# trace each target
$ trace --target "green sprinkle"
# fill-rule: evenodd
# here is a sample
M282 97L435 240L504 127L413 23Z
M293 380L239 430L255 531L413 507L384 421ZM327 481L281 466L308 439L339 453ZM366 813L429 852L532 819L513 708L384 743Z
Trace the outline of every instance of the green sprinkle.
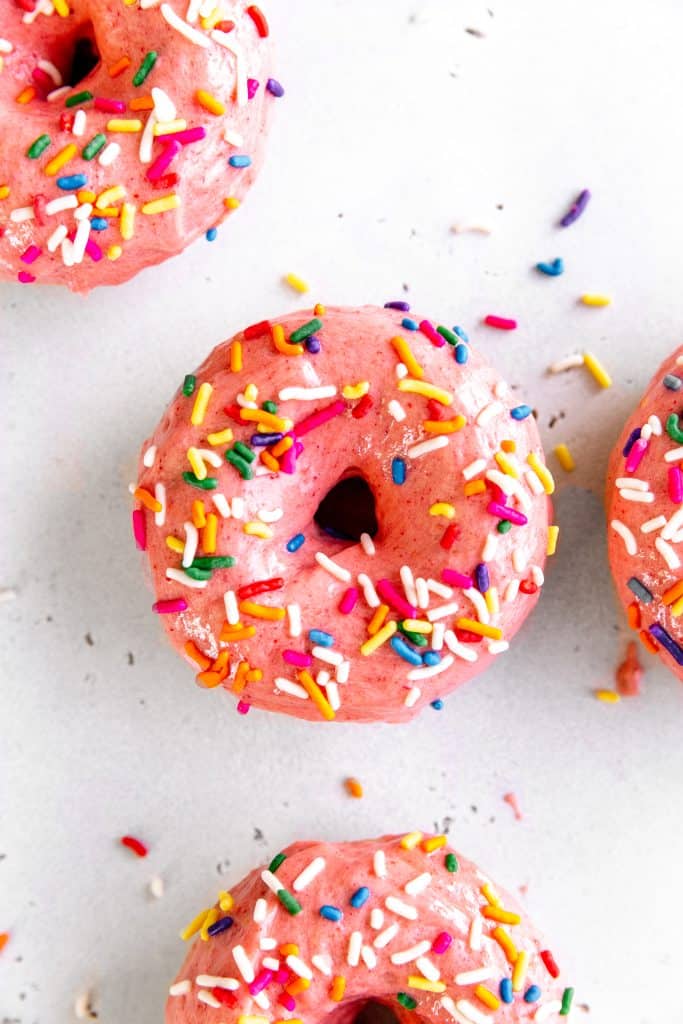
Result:
M26 155L31 159L37 159L47 148L51 142L50 136L43 134L36 139L27 150Z
M265 400L262 405L262 409L272 414L277 414L277 405L274 401L270 400Z
M196 580L209 580L212 576L212 572L211 570L192 565L184 569L186 575L190 578Z
M88 102L93 99L93 95L89 90L84 90L69 97L65 101L65 107L73 107Z
M451 873L457 872L459 866L457 858L454 853L451 852L445 855L445 866L447 871Z
M207 477L200 481L192 471L186 471L181 474L185 482L193 486L203 490L212 490L216 488L218 483L218 479L211 477Z
M290 343L297 343L302 341L309 337L322 328L323 325L321 320L316 317L291 333L290 338Z
M138 70L133 77L133 85L137 87L142 85L152 70L158 58L157 52L153 51L149 51L145 56Z
M399 992L396 997L398 1002L405 1008L409 1010L414 1010L418 1005L416 1000L408 994L403 992Z
M237 453L231 449L225 452L225 459L237 469L243 479L253 479L253 472L248 462ZM192 476L194 474L188 474Z
M282 864L287 859L284 853L280 852L273 858L269 865L268 869L271 873L275 873Z
M458 344L461 340L454 332L450 331L447 327L443 326L437 326L436 330L448 343L454 346Z
M249 463L253 462L255 458L255 453L245 443L238 441L233 446L233 450Z
M302 906L295 897L284 888L277 891L277 897L281 903L290 915L295 916L299 914L302 910Z
M82 151L82 156L84 160L89 161L95 157L105 145L107 140L105 135L101 133L97 133L92 139L84 148Z
M231 556L205 556L201 557L196 557L191 564L192 568L207 570L213 570L233 567L236 563L236 559Z
M195 390L196 384L196 377L191 374L187 374L184 379L182 389L183 394L187 397L191 396Z
M418 647L423 647L428 646L428 640L426 636L422 634L408 630L404 627L403 623L399 622L398 627L399 631Z
M510 531L512 525L511 521L507 519L503 519L498 523L497 527L498 533L505 534Z
M569 987L564 990L562 998L562 1004L560 1012L560 1015L567 1016L571 1009L574 993L574 988Z

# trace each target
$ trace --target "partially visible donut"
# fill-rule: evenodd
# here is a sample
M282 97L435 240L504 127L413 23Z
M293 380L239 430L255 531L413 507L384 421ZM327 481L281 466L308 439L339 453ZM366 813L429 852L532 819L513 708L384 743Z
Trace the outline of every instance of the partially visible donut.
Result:
M83 293L100 284L117 284L183 250L192 241L215 228L242 201L262 162L269 107L284 90L271 75L272 58L268 24L260 8L246 0L1 0L0 17L0 277L25 282L57 283Z
M538 598L547 548L554 545L556 529L548 530L552 477L546 469L534 418L483 357L455 332L397 308L319 308L251 326L218 347L180 389L141 454L133 517L137 544L147 549L157 610L174 646L193 663L200 686L223 686L239 696L241 712L253 706L315 720L402 721L472 677L505 649Z
M532 1021L561 1022L569 1013L574 992L561 981L555 958L514 898L493 885L475 866L446 845L446 836L424 836L418 832L403 836L336 844L301 842L275 857L267 870L254 870L211 908L203 910L180 935L187 940L199 935L169 991L165 1024L272 1024L287 1021L308 1024L352 1024L370 1004L386 1007L401 1024L508 1024Z
M638 406L626 423L610 459L606 492L610 565L619 598L627 613L629 625L637 631L643 644L649 651L658 653L662 660L679 678L683 679L683 504L683 353L682 346L666 359L655 374Z

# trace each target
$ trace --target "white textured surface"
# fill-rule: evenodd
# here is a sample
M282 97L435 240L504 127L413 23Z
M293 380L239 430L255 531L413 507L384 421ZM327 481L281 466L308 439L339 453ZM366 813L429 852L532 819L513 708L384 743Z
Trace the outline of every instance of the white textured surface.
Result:
M16 586L18 598L2 607L2 772L0 816L0 927L13 935L0 960L0 1020L53 1024L71 1020L74 995L92 985L104 1024L160 1022L165 989L183 954L176 930L215 890L296 837L350 838L451 820L452 841L508 886L529 884L528 903L577 989L576 1021L658 1024L681 1019L680 953L683 744L683 687L649 660L643 697L612 707L596 702L590 688L610 684L626 638L608 578L601 504L606 456L620 426L659 360L683 335L680 279L683 7L669 1L635 15L624 2L549 4L539 0L486 6L438 0L300 1L270 15L280 41L279 73L289 93L277 113L268 165L247 204L210 248L205 244L120 289L80 298L40 288L0 287L3 382L3 543L1 586ZM278 280L290 269L312 281L311 301L361 303L408 295L424 313L463 325L538 410L545 441L570 443L579 468L556 498L562 541L537 613L495 670L408 727L320 727L254 714L239 720L217 695L196 691L187 670L163 644L131 542L126 486L138 445L177 384L215 342L246 323L301 304ZM600 393L583 370L548 379L546 364L583 346L599 352L614 374L615 388ZM585 184L595 196L583 219L563 233L553 225ZM488 311L518 317L521 329L509 336L477 326ZM148 840L152 855L140 862L114 843L126 831ZM575 304L584 290L614 295L609 309L591 311ZM567 270L559 280L539 277L534 262L564 256ZM340 786L350 772L363 780L367 797L351 802ZM452 223L489 224L491 237L449 234ZM501 796L514 788L526 817L517 823ZM164 899L151 901L145 886L158 873L166 883Z

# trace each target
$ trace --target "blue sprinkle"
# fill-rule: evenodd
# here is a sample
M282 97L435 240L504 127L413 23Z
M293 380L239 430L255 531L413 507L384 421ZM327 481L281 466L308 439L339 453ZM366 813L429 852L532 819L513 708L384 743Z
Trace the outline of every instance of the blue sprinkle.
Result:
M647 604L651 603L653 600L653 594L646 588L642 582L635 577L631 577L627 582L627 586L632 592L642 603Z
M227 916L210 925L207 931L210 936L213 936L226 930L232 926L234 922L234 918Z
M431 666L435 666L439 664L441 660L440 654L436 651L432 650L427 650L422 656L422 660L424 665Z
M455 360L458 364L463 365L467 363L469 355L469 350L467 345L463 343L460 343L454 347L454 356Z
M515 407L510 410L510 414L513 419L520 421L526 419L532 412L531 407L525 404Z
M402 637L395 634L391 637L390 644L394 651L404 660L413 665L418 666L422 665L422 658Z
M683 380L679 377L673 374L667 374L663 379L663 385L668 389L674 391L678 391L683 384Z
M635 442L640 439L641 433L641 428L638 427L633 430L629 436L623 449L622 454L624 458L627 458Z
M503 1003L510 1004L513 1002L514 997L513 995L512 982L510 978L503 978L500 983L499 988L500 997Z
M305 341L305 346L308 352L312 354L316 354L320 352L321 344L319 340L315 335L310 335Z
M438 711L442 710L444 706L444 702L441 698L437 698L437 699L431 702L430 705L433 709Z
M469 338L467 334L463 328L457 325L453 327L454 333L460 338L461 338L463 342L467 343L469 342Z
M311 629L309 632L309 639L311 643L328 648L334 646L334 637L330 634L321 630L315 629Z
M207 241L212 242L216 239L218 231L216 227L212 227L208 229L205 236Z
M250 166L252 161L250 157L246 155L232 155L228 161L229 165L235 168L245 168Z
M285 91L282 85L276 80L272 78L269 78L266 83L266 88L269 93L278 98L284 96Z
M531 985L524 994L524 998L525 1002L530 1003L536 1002L540 999L541 995L541 990L539 986L535 985Z
M361 908L371 896L369 888L363 886L354 892L350 899L350 904L355 908Z
M261 446L266 447L276 443L284 437L283 433L274 432L274 433L255 434L251 436L250 443L254 446Z
M401 458L397 457L392 460L392 479L395 484L400 485L404 485L406 478L406 462Z
M405 329L413 331L417 331L419 327L418 323L414 320L407 317L402 319L402 325Z
M304 534L300 533L291 538L287 543L286 546L287 551L291 553L295 552L304 544L305 540Z
M343 911L338 907L330 905L322 905L319 910L320 916L328 920L337 922L343 919Z
M479 563L475 568L475 580L477 588L483 595L490 589L490 578L488 569L485 563Z
M654 623L649 627L649 631L669 653L679 665L683 665L683 649L659 623Z
M398 310L406 313L410 311L410 303L400 300L393 300L385 303L383 308Z
M108 220L106 218L98 217L93 217L91 220L91 228L96 231L102 231L108 228L109 224Z
M540 262L536 264L536 269L548 276L560 276L564 271L564 264L562 258L558 258L547 262Z
M83 174L75 174L71 175L63 176L57 178L56 183L59 188L65 191L83 188L87 183L87 177Z

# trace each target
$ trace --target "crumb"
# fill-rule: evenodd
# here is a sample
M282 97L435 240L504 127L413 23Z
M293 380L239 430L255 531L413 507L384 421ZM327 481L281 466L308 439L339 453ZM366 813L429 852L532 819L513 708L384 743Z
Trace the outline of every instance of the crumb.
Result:
M519 821L523 819L523 817L516 794L513 792L504 793L503 799L512 809L515 819Z
M18 595L17 589L13 587L2 587L0 590L0 603L8 602L16 599Z
M155 899L161 899L164 894L164 884L163 879L159 876L154 876L150 881L148 886L151 896Z
M225 858L216 865L216 870L219 875L224 875L229 869L231 863L229 859Z
M94 641L92 636L90 632L87 632L84 637L84 638L86 645L90 646L94 646Z
M473 27L466 27L465 32L473 37L482 39L485 38L485 33L478 29Z
M253 840L260 843L265 844L266 840L263 832L259 827L254 827L253 832Z
M128 651L127 654L127 663L131 666L135 664L135 661L134 656L132 651Z
M74 1011L75 1015L78 1020L98 1020L98 1013L92 1008L91 994L86 991L77 996L74 1003Z
M616 669L616 689L619 694L626 697L638 696L641 692L640 688L643 672L643 668L638 656L638 651L636 643L632 641L628 644L625 656Z

